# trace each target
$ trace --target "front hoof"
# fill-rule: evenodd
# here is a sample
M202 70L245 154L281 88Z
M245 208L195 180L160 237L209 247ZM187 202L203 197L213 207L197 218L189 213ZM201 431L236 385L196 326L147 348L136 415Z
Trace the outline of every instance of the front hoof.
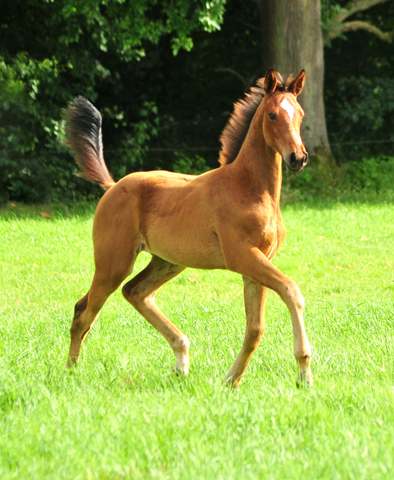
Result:
M313 385L313 377L311 371L305 371L303 372L299 372L299 374L296 382L297 388L304 388L308 389L312 387Z

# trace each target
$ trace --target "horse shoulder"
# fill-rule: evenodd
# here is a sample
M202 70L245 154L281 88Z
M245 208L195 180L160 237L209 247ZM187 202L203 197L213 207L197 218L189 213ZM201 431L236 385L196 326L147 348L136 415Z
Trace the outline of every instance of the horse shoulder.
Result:
M217 222L218 234L221 239L222 245L230 248L234 243L234 247L239 248L242 244L255 246L265 253L271 251L273 245L277 245L278 238L282 239L285 231L283 223L281 219L276 217L275 210L268 207L244 204L241 200L236 200L225 205L222 205L217 211Z

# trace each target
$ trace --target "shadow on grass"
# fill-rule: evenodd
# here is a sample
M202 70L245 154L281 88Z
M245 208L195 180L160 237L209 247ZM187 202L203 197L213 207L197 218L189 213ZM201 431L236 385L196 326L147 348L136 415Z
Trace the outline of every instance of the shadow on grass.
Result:
M8 221L24 219L30 219L46 221L59 219L86 218L88 219L93 217L96 207L98 202L80 202L66 205L58 204L47 204L43 205L39 204L28 205L28 204L10 202L7 205L0 208L0 218Z
M383 191L378 193L367 191L335 191L332 188L328 195L314 195L309 192L303 192L300 190L291 190L287 189L285 184L282 195L281 204L283 209L290 208L301 208L319 210L323 210L332 209L339 205L367 205L394 204L394 191ZM35 204L31 205L27 204L10 202L6 205L0 208L0 218L9 221L24 219L30 219L46 221L63 219L82 218L90 219L93 217L98 201L96 202L78 202L70 204Z

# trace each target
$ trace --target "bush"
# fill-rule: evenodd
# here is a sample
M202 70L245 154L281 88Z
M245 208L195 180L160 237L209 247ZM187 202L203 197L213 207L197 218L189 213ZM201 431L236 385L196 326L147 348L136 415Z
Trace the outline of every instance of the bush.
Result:
M327 92L326 96L328 129L330 133L330 139L332 151L335 157L340 164L357 161L363 157L374 157L382 155L391 155L394 141L394 78L367 78L363 76L350 76L339 80L335 89Z
M172 168L176 172L194 175L198 175L205 172L210 170L209 166L207 165L206 160L202 157L198 155L194 157L187 157L183 156L174 162Z
M375 158L364 158L358 162L349 162L337 168L320 164L307 166L304 171L296 174L285 171L283 182L283 197L285 202L295 199L328 198L333 198L349 200L356 200L364 198L378 196L390 201L394 199L393 179L394 175L394 157L382 156Z
M374 194L389 193L394 192L393 180L394 176L394 157L388 157L385 156L377 158L366 158L358 163L352 162L345 165L341 168L340 187L343 191L364 192Z

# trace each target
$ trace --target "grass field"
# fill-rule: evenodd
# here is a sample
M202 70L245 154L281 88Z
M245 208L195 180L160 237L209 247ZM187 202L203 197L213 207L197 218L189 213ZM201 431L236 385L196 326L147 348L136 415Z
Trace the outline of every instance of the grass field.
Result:
M191 340L191 370L188 379L180 379L170 371L175 358L163 338L116 292L108 301L84 346L77 371L71 376L64 373L74 303L88 291L93 271L91 232L94 205L69 206L70 218L62 207L10 207L0 212L0 478L45 480L114 479L228 480L235 479L394 479L394 206L375 202L354 204L322 202L285 205L282 212L289 234L274 264L297 282L306 300L305 320L313 352L314 388L297 390L290 315L274 292L269 294L266 313L267 331L247 370L239 390L223 389L221 382L242 344L245 325L241 278L228 272L187 270L158 292L158 304ZM145 265L149 256L139 256L136 271ZM39 211L50 214L51 220L38 215Z

